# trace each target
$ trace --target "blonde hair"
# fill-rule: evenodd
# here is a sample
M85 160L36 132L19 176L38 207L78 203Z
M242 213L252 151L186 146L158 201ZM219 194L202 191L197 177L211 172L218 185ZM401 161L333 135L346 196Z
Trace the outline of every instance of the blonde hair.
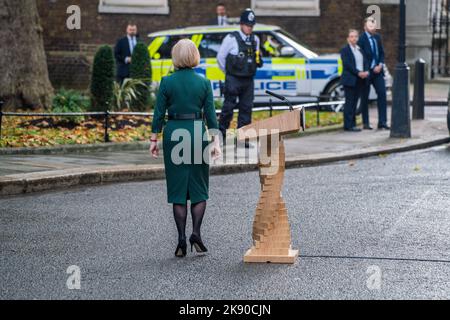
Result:
M173 64L176 69L189 68L193 68L198 66L200 62L200 54L194 42L188 39L182 39L173 47L172 52L172 58Z

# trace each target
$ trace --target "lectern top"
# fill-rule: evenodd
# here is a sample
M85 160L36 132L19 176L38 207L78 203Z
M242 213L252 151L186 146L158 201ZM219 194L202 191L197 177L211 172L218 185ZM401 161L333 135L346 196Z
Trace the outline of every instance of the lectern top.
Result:
M274 134L285 135L299 132L304 125L304 121L301 120L304 119L303 109L297 109L293 111L286 112L276 116L263 120L254 123L239 129L237 135L239 141L243 141L247 139L254 139L272 135Z

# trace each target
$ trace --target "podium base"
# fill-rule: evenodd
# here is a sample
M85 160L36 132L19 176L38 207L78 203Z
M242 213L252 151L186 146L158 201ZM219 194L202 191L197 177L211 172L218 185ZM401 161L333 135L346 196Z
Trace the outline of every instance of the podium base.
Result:
M252 249L248 250L244 257L244 262L247 263L263 263L286 264L294 264L297 259L299 254L299 250L289 250L289 254L287 255L256 255L252 253L254 249L253 247Z

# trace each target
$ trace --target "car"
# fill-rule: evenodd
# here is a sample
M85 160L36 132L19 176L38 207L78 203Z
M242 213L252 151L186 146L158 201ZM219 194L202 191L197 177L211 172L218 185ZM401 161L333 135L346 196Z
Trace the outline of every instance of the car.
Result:
M344 96L344 90L340 83L340 78L343 66L339 54L318 55L290 34L279 27L265 24L256 24L253 31L261 39L261 54L265 65L258 70L255 79L255 105L267 105L270 98L264 93L268 90L286 97L293 103L300 103L316 101L318 97L324 97L328 100L342 100ZM180 39L189 38L197 45L202 57L200 65L194 70L211 81L215 98L221 98L221 85L225 80L225 75L219 67L216 58L223 39L227 34L239 30L239 24L230 26L210 26L190 27L156 32L148 35L150 42L148 49L152 62L152 68L153 80L158 83L165 76L172 72L171 52L172 48ZM334 110L341 109L341 105L329 106Z

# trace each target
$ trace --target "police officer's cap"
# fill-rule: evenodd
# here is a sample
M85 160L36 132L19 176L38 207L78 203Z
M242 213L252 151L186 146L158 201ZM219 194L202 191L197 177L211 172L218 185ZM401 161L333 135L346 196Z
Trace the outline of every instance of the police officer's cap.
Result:
M256 17L254 12L250 9L246 9L246 10L242 12L240 22L242 24L253 26L256 24Z

